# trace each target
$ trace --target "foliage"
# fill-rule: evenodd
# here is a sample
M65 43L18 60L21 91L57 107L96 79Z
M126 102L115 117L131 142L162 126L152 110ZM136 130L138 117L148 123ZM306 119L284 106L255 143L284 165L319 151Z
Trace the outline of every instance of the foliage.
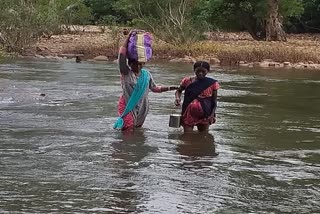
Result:
M60 28L63 23L66 26L73 24L84 24L90 15L91 14L90 9L85 6L81 0L50 0L46 1L42 0L35 0L31 1L23 0L2 0L0 7L0 44L5 47L8 51L19 52L23 51L23 48L31 44L41 36L45 35L49 36L60 31Z
M320 0L304 0L305 12L301 17L301 21L306 30L307 31L316 32L320 32Z
M200 39L204 29L197 18L193 16L192 12L197 4L197 0L165 0L161 1L149 0L120 0L117 5L122 7L129 13L128 15L133 18L132 23L134 26L149 30L153 32L156 36L167 42L175 44L186 43L190 43L196 41Z
M129 17L128 17L124 7L125 6L121 5L121 0L120 1L116 0L84 0L85 5L90 8L91 8L92 12L92 19L91 21L95 24L108 24L121 23L125 23L129 21Z
M146 28L152 31L163 40L173 43L184 43L199 40L203 31L216 30L238 31L247 30L257 41L265 38L265 27L267 12L266 0L165 0L161 1L155 0L86 0L86 4L93 9L95 19L98 23L104 20L103 23L119 23L133 19L130 23L133 26ZM304 6L301 0L280 0L280 11L282 20L287 26L291 17L299 17L303 12ZM179 10L181 3L188 6L182 15ZM182 16L185 21L182 25L175 20L181 20Z
M213 29L218 30L240 31L245 30L249 32L255 39L259 40L264 38L265 34L265 22L267 14L267 0L199 0L199 8L197 12ZM303 11L303 6L300 0L282 0L280 6L280 13L283 20L286 21L290 17L296 16L300 15Z
M244 30L249 31L254 38L259 39L263 39L265 32L265 21L267 13L266 0L197 0L195 4L190 5L191 21L192 28L196 26L202 30L207 30L240 31ZM159 16L158 4L164 5L170 1L166 0L163 1L153 0L85 0L86 5L92 9L93 13L93 22L107 24L126 24L144 26L141 22L143 22L137 12L137 5L140 5L141 13L148 19L150 23L154 24L156 20L160 21ZM280 0L280 14L285 28L287 32L320 32L320 0ZM180 2L178 0L172 1L173 2Z
M127 25L152 31L156 37L173 44L181 44L190 43L201 40L205 31L247 31L257 40L263 40L265 35L267 12L266 0L151 0L1 0L0 9L0 44L10 51L20 51L41 36L45 35L49 37L53 34L59 33L63 30L73 31L75 25L93 23L101 26L102 31L106 30L105 25L114 26ZM320 32L320 0L280 0L280 18L287 32Z
M200 30L200 35L203 30L247 31L256 39L264 39L265 35L265 24L267 12L266 0L203 0L189 1L194 3L188 6L188 22L189 26L185 26L186 34L193 33ZM171 37L165 40L171 41L175 36L170 36L163 23L167 19L162 16L168 17L168 8L167 3L171 2L172 6L181 2L180 0L166 0L162 1L154 0L85 0L86 5L92 8L95 23L114 24L128 24L139 27L146 27L149 29L162 28L162 31L157 30L156 35L163 34L159 37ZM280 0L280 17L287 32L316 32L320 31L320 0ZM172 24L170 29L175 28ZM195 38L200 39L198 34ZM163 35L165 31L168 35ZM165 9L164 13L161 9ZM183 1L188 3L188 0ZM190 28L195 30L190 31ZM179 35L182 33L178 31ZM158 27L159 23L161 27Z
M23 47L23 46L29 42L29 38L35 37L38 32L33 26L37 26L37 15L35 10L32 6L28 7L25 2L21 1L16 1L4 0L0 7L1 12L0 13L0 33L1 31L0 43L6 47L10 51L17 51Z
M84 4L82 0L58 0L60 1L56 1L56 3L58 7L59 15L61 16L62 20L63 23L69 25L78 24L82 25L88 23L89 18L91 18L91 9L90 9Z
M296 33L315 32L319 33L320 31L320 0L302 0L303 7L304 9L302 14L298 16L294 16L288 21L287 26L292 32Z

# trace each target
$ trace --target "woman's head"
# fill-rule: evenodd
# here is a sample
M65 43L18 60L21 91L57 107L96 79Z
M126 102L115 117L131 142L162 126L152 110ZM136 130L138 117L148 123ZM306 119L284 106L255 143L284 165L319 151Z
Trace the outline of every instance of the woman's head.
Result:
M210 66L208 62L204 61L197 61L194 65L194 71L198 79L204 78L206 75L210 70Z
M128 63L131 68L132 71L136 73L138 73L143 67L145 63L143 62L138 62L137 60L133 59L128 59Z

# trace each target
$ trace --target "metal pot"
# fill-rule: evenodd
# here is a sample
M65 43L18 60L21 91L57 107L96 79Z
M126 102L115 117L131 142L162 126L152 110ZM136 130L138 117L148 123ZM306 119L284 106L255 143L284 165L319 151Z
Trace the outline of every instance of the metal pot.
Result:
M169 125L169 127L178 128L180 127L181 114L170 114Z

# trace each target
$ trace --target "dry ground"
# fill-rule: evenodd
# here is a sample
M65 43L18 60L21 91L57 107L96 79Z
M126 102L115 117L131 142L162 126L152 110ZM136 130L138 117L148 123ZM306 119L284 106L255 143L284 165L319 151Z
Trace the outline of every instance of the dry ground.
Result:
M154 46L154 59L166 59L170 60L180 58L201 58L210 59L215 58L214 63L225 64L237 64L240 62L261 62L266 59L281 62L320 64L320 35L316 34L288 35L288 42L273 42L255 41L246 33L232 33L214 32L207 35L208 40L203 41L188 45L173 46L159 41L155 39ZM91 59L97 56L106 56L111 60L116 59L118 48L124 38L122 30L116 30L104 29L94 26L87 26L78 29L70 34L54 35L49 38L42 38L32 47L26 51L26 55L30 55L35 54L45 56L67 56L80 55L85 59Z

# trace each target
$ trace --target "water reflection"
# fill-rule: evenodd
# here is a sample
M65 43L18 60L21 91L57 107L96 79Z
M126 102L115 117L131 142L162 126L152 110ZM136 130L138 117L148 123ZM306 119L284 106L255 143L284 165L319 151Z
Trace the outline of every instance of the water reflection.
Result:
M145 144L146 138L145 134L144 129L137 129L133 131L121 132L120 131L117 137L120 141L120 142L111 143L114 149L113 155L111 156L117 160L122 161L126 164L130 163L129 162L138 164L142 159L148 155L148 154L152 149L150 146Z
M176 150L179 154L182 161L181 166L184 168L201 168L205 167L212 166L213 160L212 158L217 156L215 144L214 140L214 136L210 133L189 132L191 133L169 134L168 139L176 142Z
M134 212L141 212L139 205L145 196L140 186L142 177L140 172L141 168L148 166L143 162L143 158L147 157L150 152L154 152L156 149L146 144L146 137L144 129L137 129L137 130L125 132L119 132L117 137L120 141L112 143L113 152L111 153L113 163L112 170L114 174L114 179L115 181L111 191L113 204L112 205L114 210L121 213Z
M177 146L176 150L178 151L180 155L189 157L193 158L205 156L217 156L217 154L215 150L215 146L214 137L211 133L207 133L191 132L192 133L174 134L169 134L169 139L176 139L180 141L181 142L177 144Z

